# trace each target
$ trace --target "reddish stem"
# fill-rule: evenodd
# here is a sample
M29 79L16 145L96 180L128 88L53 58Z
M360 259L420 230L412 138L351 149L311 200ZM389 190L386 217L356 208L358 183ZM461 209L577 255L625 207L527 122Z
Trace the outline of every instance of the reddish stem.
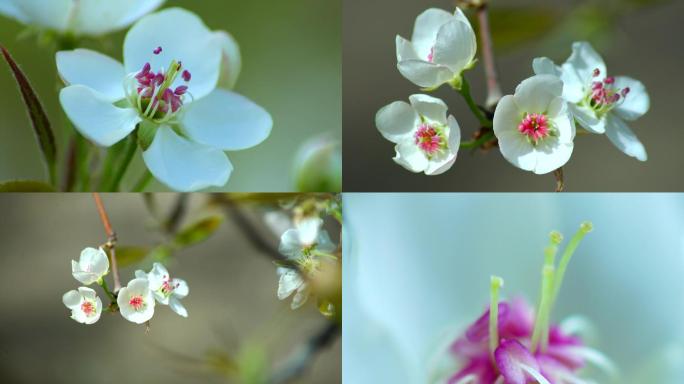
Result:
M107 239L107 243L104 245L109 249L111 261L111 266L114 282L114 287L113 292L117 293L121 288L119 277L118 268L115 250L116 241L117 239L116 234L113 229L101 199L99 193L93 193L93 197L106 233Z
M477 13L479 28L480 44L482 48L482 54L487 82L487 92L486 107L490 108L494 107L502 96L497 73L493 49L493 44L489 25L488 10L487 4L485 2L477 8Z

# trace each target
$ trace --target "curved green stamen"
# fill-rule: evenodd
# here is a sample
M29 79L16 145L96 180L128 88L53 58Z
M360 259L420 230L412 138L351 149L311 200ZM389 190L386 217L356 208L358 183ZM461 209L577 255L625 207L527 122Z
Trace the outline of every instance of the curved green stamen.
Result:
M499 292L500 288L503 286L504 282L502 278L497 276L491 276L490 299L491 297L489 319L489 349L491 358L494 359L494 353L498 346L499 339L498 330L498 314Z

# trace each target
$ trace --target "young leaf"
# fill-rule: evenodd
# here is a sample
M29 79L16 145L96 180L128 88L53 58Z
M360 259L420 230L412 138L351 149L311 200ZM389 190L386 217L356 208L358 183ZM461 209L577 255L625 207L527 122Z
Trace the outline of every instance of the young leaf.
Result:
M27 78L4 46L0 45L0 50L11 70L17 83L23 99L38 141L40 147L47 165L51 183L56 184L56 166L57 152L54 135L52 131L48 117L36 93L31 86Z
M177 234L174 240L175 244L181 247L186 247L203 241L216 231L217 228L219 227L223 220L223 216L212 216L203 219L185 228Z
M126 267L137 263L143 260L151 250L147 247L141 246L117 246L116 249L117 262L119 267Z
M55 192L54 187L50 185L40 181L24 180L14 180L0 183L0 192Z

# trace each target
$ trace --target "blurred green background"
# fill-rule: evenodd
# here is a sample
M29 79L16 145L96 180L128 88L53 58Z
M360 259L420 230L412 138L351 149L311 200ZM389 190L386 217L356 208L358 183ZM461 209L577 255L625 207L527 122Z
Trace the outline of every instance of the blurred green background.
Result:
M684 47L678 40L684 30L684 2L667 0L490 0L494 43L503 94L511 94L518 83L533 74L531 64L534 57L547 56L561 64L570 54L572 41L589 40L603 57L610 75L625 75L642 80L651 96L651 110L630 126L648 150L649 160L642 163L619 152L604 136L588 135L576 137L573 156L564 168L567 191L684 191L684 179L681 175L684 159L680 146L684 139L680 114L681 102L676 93L684 88ZM374 117L380 108L396 100L407 100L409 95L422 92L396 70L395 35L410 38L416 16L431 6L453 11L456 2L452 0L345 0L343 8L344 144L344 191L552 191L555 185L553 175L538 176L511 166L495 148L485 154L461 150L453 167L442 175L429 177L422 174L413 174L392 162L394 144L382 138L375 126ZM463 140L468 140L476 128L476 121L460 95L446 86L432 93L446 102L450 112L460 123ZM466 73L476 101L484 104L485 88L482 64Z
M334 139L341 140L341 0L302 0L204 1L170 0L164 7L179 6L197 13L211 29L228 31L235 37L241 47L244 66L235 90L266 108L274 117L274 127L271 136L262 144L252 149L228 153L235 169L225 189L231 191L291 191L295 189L292 168L298 148L309 138L326 133ZM15 83L4 62L0 72L0 181L15 179L45 180L46 176L39 151ZM25 26L0 15L0 43L6 46L25 72L41 97L56 130L61 130L62 114L57 98L56 73L53 52L40 48L34 38L18 39ZM106 41L93 43L87 46L121 60L124 31L105 37ZM144 167L139 153L124 182L123 190L130 189ZM147 190L153 191L165 190L164 186L155 181ZM60 146L60 156L65 152Z
M3 230L0 234L2 253L0 261L0 331L0 383L232 383L237 382L220 375L218 370L228 370L228 359L237 360L264 374L270 368L277 368L306 341L328 323L311 302L296 311L290 310L290 301L279 301L276 295L278 280L274 263L255 249L232 220L225 220L211 237L176 254L167 265L170 275L185 279L190 287L190 294L182 300L189 313L188 319L178 316L167 307L157 305L149 334L145 335L145 327L128 322L118 314L103 312L99 322L89 326L79 324L69 318L70 312L61 302L62 294L79 286L72 276L70 264L86 246L97 246L107 240L91 194L6 194L0 197ZM102 194L102 199L121 245L153 245L160 240L160 234L151 229L153 221L140 194ZM341 383L341 343L339 339L316 355L309 370L296 383ZM205 206L209 195L192 194L181 229L203 217L219 213ZM159 211L165 213L175 204L176 194L157 194ZM261 206L242 207L252 221L258 222L263 211ZM135 268L150 268L145 264L120 270L123 285L132 279ZM261 225L270 242L277 246L278 238ZM108 301L99 287L93 286L107 306ZM111 273L106 277L112 287Z

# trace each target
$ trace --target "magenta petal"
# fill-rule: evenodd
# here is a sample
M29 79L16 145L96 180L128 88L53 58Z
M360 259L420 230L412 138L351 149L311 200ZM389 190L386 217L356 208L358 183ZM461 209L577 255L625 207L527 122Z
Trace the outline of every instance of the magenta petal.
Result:
M541 371L539 365L535 357L519 342L515 340L502 340L495 352L495 360L500 373L504 377L506 384L526 384L534 382L527 372L523 369L521 365L525 365L537 371Z
M530 337L532 334L534 326L534 319L535 317L534 310L524 299L517 297L510 301L509 306L509 312L505 319L500 319L499 330L500 337L505 338L519 338Z
M489 335L489 321L490 311L489 307L478 320L467 329L465 336L468 341L476 343L487 339ZM498 323L503 324L509 312L509 304L505 302L501 302L498 306Z
M494 383L498 375L489 357L488 353L487 353L481 357L471 360L467 365L449 379L447 383L451 384L455 383L469 375L475 375L478 379L478 383Z

